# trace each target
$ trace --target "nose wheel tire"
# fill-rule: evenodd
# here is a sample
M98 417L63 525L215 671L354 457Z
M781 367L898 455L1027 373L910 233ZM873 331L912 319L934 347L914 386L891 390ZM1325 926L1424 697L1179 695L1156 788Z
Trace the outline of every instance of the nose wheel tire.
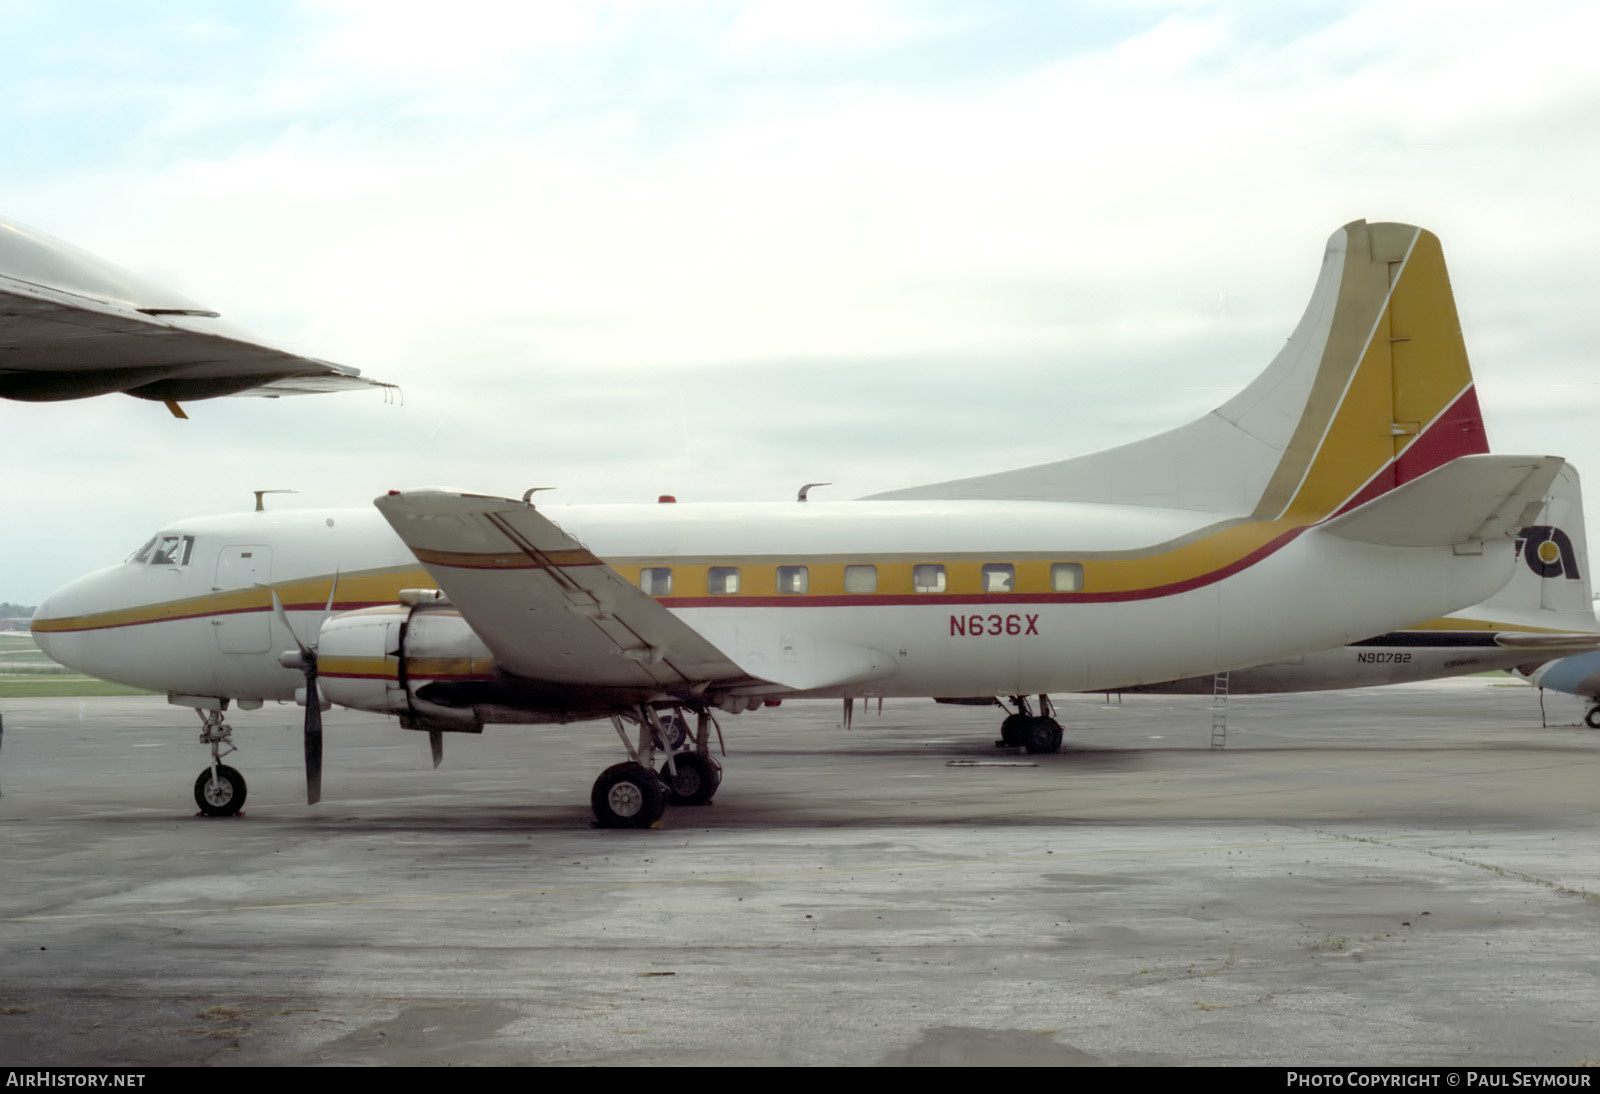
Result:
M1600 707L1596 707L1591 709L1586 713L1584 721L1589 728L1600 729Z
M196 780L194 792L195 801L201 812L208 816L231 816L237 814L245 803L247 791L246 783L240 772L226 765L217 765L214 777L211 767L204 769Z
M673 757L674 772L664 765L660 773L661 780L666 784L669 801L675 805L705 805L712 800L721 781L721 770L719 765L709 757L696 753L685 753Z
M608 828L652 828L663 816L667 802L667 791L657 775L640 764L627 762L607 768L595 782L591 795L591 804L598 826Z

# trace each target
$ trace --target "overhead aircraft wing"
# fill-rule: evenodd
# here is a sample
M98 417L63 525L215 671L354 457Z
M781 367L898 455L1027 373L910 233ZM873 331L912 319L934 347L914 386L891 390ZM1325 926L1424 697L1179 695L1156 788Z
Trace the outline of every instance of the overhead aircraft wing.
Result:
M504 668L532 680L583 687L657 688L676 691L695 690L709 682L755 682L722 652L529 504L506 499L439 491L413 491L375 498L377 507Z
M361 376L358 370L279 348L219 321L216 312L189 301L77 248L16 223L0 220L0 397L26 401L58 401L119 392L155 401L184 401L245 394L270 397L362 387L393 387Z

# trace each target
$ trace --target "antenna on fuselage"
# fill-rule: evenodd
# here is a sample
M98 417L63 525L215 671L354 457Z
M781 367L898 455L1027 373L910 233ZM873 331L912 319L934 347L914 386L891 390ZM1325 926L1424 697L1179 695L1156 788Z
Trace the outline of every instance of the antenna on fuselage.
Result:
M298 491L287 489L263 489L253 491L255 499L255 504L254 511L260 512L264 510L264 495L268 494L285 493L297 493Z
M797 501L802 502L808 502L808 491L814 487L831 485L831 483L825 482L814 482L803 485L799 490L797 497Z
M531 505L532 495L537 492L546 491L556 489L556 487L545 486L531 487L522 494L522 503Z

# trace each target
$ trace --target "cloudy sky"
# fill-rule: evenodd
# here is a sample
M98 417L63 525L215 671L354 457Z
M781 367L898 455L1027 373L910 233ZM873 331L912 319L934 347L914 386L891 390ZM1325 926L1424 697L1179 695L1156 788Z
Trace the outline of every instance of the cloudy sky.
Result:
M815 479L835 498L1074 455L1173 426L1207 411L1263 368L1301 313L1328 233L1353 218L1418 222L1443 238L1495 448L1565 454L1600 483L1600 64L1600 5L1580 3L889 2L490 2L115 3L0 0L7 61L0 73L0 214L72 242L211 307L247 330L404 386L403 407L372 393L191 403L188 423L123 395L51 405L0 403L6 531L0 538L0 599L33 603L76 574L119 560L167 520L249 507L252 488L296 488L280 505L360 505L387 488L445 484L508 494L555 484L559 501L783 499Z

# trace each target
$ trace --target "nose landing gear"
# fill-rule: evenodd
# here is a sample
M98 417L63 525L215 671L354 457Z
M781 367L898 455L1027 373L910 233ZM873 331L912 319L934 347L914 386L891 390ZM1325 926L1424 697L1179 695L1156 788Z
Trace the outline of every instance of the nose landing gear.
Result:
M235 769L220 762L222 757L238 749L231 742L232 728L224 722L221 710L197 710L203 724L198 742L211 748L212 762L197 778L194 789L194 798L201 813L208 816L235 816L243 807L247 794L247 786L242 774Z

